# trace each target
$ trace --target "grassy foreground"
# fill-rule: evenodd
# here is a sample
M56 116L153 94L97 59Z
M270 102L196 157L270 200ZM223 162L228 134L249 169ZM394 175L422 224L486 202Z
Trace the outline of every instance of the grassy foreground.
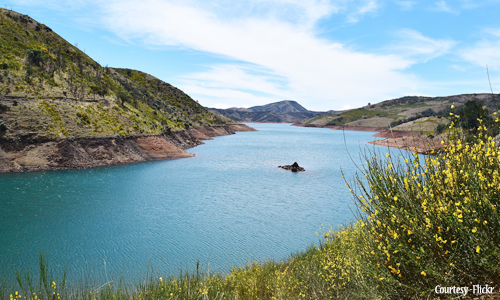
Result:
M67 286L64 279L53 279L41 258L39 279L33 279L28 275L17 274L18 286L0 286L0 296L9 299L413 299L497 297L500 286L500 219L498 211L500 196L500 151L492 138L486 135L486 127L481 124L472 140L467 143L457 135L448 139L444 153L423 158L411 153L402 153L398 156L368 152L365 163L354 182L345 184L350 188L359 209L359 221L339 230L329 230L324 233L325 242L317 247L313 247L282 262L255 262L244 267L235 268L226 276L199 272L181 274L171 277L150 276L145 282L132 285L121 282L109 282L102 285L83 283L73 287ZM483 295L473 294L474 285L494 287L492 295L483 290ZM444 295L447 287L469 287L468 292L455 289Z

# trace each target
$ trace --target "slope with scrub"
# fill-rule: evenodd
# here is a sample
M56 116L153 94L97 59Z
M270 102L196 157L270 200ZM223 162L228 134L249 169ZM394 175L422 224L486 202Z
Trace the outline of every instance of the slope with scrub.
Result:
M67 42L45 25L17 12L0 9L0 171L20 171L25 170L91 166L162 158L169 158L168 152L172 150L182 157L188 155L181 150L200 143L199 137L209 137L192 131L204 127L224 127L226 131L218 129L218 134L228 134L237 130L251 130L231 119L213 114L180 90L152 76L139 71L103 67L77 48ZM96 155L90 150L77 144L82 141L87 144L92 139L93 148L105 148L116 143L123 144L125 148L118 147L104 153L100 150ZM136 146L138 139L148 137L156 137L144 146ZM74 160L70 163L59 164L55 159ZM70 155L85 157L82 164ZM162 155L151 154L149 148L158 150ZM182 131L187 137L179 138ZM130 145L121 140L134 142ZM123 157L115 160L118 154ZM107 140L103 145L98 143Z

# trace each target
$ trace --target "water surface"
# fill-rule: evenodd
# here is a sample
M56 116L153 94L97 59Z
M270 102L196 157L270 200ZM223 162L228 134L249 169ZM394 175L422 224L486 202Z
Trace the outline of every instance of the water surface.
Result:
M218 137L188 151L197 155L193 158L115 166L83 170L71 170L10 174L0 174L0 271L10 273L16 268L20 270L36 269L39 253L46 254L54 271L66 269L71 277L77 278L84 274L91 274L92 278L103 278L105 272L110 276L120 276L135 280L145 273L149 261L164 272L178 273L178 269L195 266L198 259L203 268L226 273L230 268L253 260L284 259L292 253L298 252L319 241L318 233L322 225L347 223L353 220L351 196L341 176L340 166L349 178L353 176L355 168L348 155L346 147L357 160L360 147L364 149L366 141L374 140L371 132L346 131L345 143L342 131L314 128L293 127L288 124L249 124L260 131L256 132L239 132L235 135ZM296 160L307 172L294 173L278 168L279 165L292 164Z

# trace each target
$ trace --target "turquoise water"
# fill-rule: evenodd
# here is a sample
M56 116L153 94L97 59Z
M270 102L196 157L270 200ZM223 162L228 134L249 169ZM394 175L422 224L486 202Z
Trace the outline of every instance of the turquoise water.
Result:
M70 170L13 174L0 174L0 272L10 274L15 270L36 270L39 253L44 252L55 272L66 269L70 278L80 278L86 274L92 278L103 279L105 275L116 278L122 275L127 279L137 280L146 273L148 262L163 273L177 274L180 269L193 268L198 259L203 270L226 272L233 266L242 265L249 261L270 259L281 260L318 242L322 225L347 223L353 220L351 196L341 176L340 166L351 179L356 168L347 155L346 146L356 160L366 141L373 140L372 132L347 131L345 144L342 131L314 128L293 127L288 124L250 124L259 132L239 132L235 135L218 137L188 151L197 155L193 158L115 166L83 170ZM279 165L292 164L296 160L307 172L294 173L278 168Z

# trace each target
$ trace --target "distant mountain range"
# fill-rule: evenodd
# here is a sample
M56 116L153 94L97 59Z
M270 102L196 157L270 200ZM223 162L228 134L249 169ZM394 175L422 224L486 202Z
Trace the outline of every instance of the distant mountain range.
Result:
M303 120L328 114L336 113L335 111L319 112L308 110L295 101L289 100L280 101L261 106L256 106L248 108L233 108L223 109L209 108L209 111L225 116L237 121L246 122L277 122L290 123L299 122Z

